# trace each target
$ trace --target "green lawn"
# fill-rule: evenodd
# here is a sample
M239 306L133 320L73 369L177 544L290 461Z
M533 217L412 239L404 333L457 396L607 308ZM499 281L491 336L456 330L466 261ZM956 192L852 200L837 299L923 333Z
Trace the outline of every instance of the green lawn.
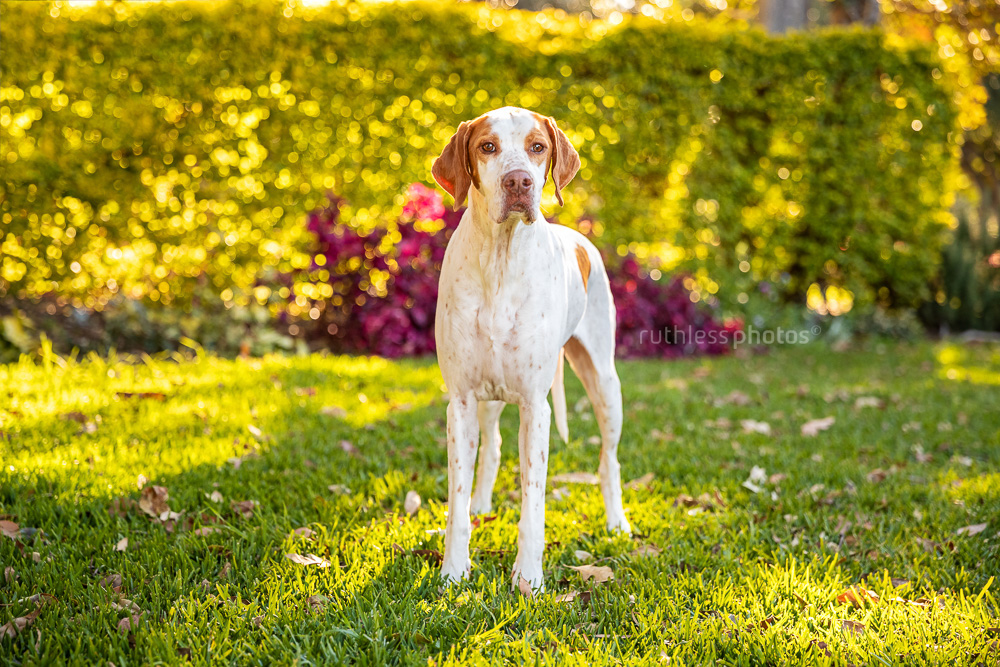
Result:
M23 632L0 640L0 662L31 664L251 663L262 664L531 662L756 665L814 664L955 665L1000 663L1000 609L995 578L1000 568L1000 348L873 344L839 352L818 346L784 347L765 355L662 362L620 362L627 416L620 455L625 481L647 476L624 491L634 538L607 535L597 486L551 480L560 473L597 471L597 427L575 378L568 379L571 442L564 446L553 433L547 518L546 593L529 600L508 591L518 517L515 408L504 411L504 458L495 496L496 517L474 529L472 581L442 591L434 557L443 547L446 484L445 399L434 363L325 356L231 361L202 356L189 360L123 358L0 366L0 563L0 624L27 618ZM588 559L615 572L611 582L585 585L573 567ZM812 437L801 434L803 424L829 416L836 421ZM412 518L402 510L410 489L425 500ZM298 564L285 554L314 554L332 566ZM557 598L570 590L584 593L569 602ZM856 586L856 606L841 594Z

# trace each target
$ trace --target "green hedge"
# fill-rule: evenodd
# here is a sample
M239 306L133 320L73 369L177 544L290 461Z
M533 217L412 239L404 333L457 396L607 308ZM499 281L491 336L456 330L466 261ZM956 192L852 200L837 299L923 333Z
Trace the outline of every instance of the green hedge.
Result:
M694 271L697 295L733 299L765 280L788 298L803 298L811 284L845 286L857 301L909 305L921 298L937 258L956 180L959 136L951 86L925 46L887 43L882 33L857 30L813 33L774 40L757 31L697 23L660 23L636 17L617 27L546 14L491 11L480 5L356 4L304 9L269 3L142 3L84 10L42 3L0 3L0 115L2 175L0 297L29 298L54 291L97 309L115 293L181 305L200 289L239 302L257 285L310 262L303 217L332 191L347 198L354 208L344 216L363 225L384 224L398 209L407 183L431 183L430 164L458 122L504 104L522 105L556 117L580 150L583 166L562 210L549 206L567 224L588 217L604 245L662 256L665 269Z

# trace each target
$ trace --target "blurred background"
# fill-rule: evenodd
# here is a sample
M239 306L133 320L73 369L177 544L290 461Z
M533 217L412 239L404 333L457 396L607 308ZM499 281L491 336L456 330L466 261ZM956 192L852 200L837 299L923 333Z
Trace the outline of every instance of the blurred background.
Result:
M497 2L3 2L0 9L0 362L52 345L61 353L160 352L200 346L227 356L324 349L395 356L433 353L433 311L443 249L460 216L433 183L429 167L460 121L508 104L554 116L581 154L582 169L558 208L549 185L542 207L552 220L581 229L604 251L619 309L619 344L623 357L724 353L725 346L653 342L639 332L672 329L724 330L819 326L835 344L861 336L920 337L969 330L1000 331L1000 0L969 2L866 0L504 0Z

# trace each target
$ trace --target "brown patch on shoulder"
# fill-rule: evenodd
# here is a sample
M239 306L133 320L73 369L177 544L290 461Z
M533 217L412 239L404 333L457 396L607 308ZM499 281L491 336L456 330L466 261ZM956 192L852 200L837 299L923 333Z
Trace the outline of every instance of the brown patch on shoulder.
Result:
M575 252L579 269L581 274L584 290L587 291L588 284L591 267L590 258L585 248L577 244Z

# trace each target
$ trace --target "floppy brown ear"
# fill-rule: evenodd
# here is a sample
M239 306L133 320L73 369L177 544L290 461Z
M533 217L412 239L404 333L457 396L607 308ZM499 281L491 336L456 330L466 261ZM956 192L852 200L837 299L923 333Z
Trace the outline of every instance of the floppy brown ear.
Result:
M553 118L547 116L546 124L552 145L551 169L558 203L563 206L561 191L574 177L581 166L579 155L566 136L557 126Z
M458 210L466 199L472 181L472 177L468 154L468 143L471 126L471 122L462 122L441 154L434 162L432 168L432 174L438 184L454 198L454 209Z

